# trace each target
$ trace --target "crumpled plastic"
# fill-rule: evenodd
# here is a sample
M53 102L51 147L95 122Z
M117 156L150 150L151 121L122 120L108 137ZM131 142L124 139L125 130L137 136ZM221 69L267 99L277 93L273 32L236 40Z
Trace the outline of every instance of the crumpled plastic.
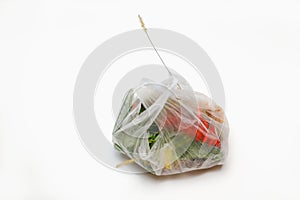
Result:
M112 133L114 147L144 169L153 174L158 175L170 175L194 170L210 168L211 167L224 164L227 156L228 148L228 137L229 129L227 120L223 110L207 96L199 92L195 92L184 78L175 72L173 75L160 83L145 79L142 80L140 85L128 91L125 96Z

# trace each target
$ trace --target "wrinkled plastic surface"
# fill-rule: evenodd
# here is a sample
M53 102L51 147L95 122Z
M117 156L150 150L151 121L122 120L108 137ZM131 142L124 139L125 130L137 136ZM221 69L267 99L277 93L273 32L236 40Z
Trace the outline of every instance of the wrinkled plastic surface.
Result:
M206 96L200 93L194 92L187 82L179 74L175 74L161 83L157 83L150 80L143 80L141 84L137 87L128 91L125 97L113 131L113 141L115 148L127 156L139 165L151 173L157 175L169 175L193 170L209 168L216 165L222 165L226 157L228 149L228 134L229 130L226 118L222 109Z

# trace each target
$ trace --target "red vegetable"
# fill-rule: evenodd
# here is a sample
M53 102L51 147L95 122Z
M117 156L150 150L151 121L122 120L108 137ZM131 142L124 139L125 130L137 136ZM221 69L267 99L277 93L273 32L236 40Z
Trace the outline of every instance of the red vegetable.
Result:
M197 115L201 123L193 125L184 124L184 123L185 122L181 121L180 114L177 115L172 113L167 114L167 118L164 125L167 128L172 129L176 131L180 131L185 133L193 137L194 137L197 142L207 143L209 147L213 145L217 147L220 147L220 140L217 135L215 131L215 127L207 121L202 118L201 113L200 109Z

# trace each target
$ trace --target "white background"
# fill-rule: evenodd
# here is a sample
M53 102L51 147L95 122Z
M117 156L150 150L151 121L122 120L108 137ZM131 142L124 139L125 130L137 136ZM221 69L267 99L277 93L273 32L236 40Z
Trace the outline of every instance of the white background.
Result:
M102 199L106 198L119 199L249 199L299 199L300 171L299 143L300 125L299 120L300 50L300 1L264 1L260 0L244 1L167 1L78 1L32 1L0 0L0 7L0 199L8 200L13 199L27 200L42 199ZM72 96L74 84L82 63L92 50L112 36L139 27L136 14L142 14L148 26L173 30L189 37L202 46L213 60L222 78L225 89L227 103L226 112L231 126L230 141L230 152L227 164L220 169L189 173L176 176L158 178L148 175L134 175L119 173L101 165L88 154L81 144L75 129L72 112Z

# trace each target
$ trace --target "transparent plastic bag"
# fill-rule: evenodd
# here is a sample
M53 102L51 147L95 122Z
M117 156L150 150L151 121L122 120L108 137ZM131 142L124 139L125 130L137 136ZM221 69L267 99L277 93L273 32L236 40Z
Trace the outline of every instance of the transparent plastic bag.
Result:
M156 83L150 80L143 80L141 84L137 87L128 91L125 97L113 131L113 143L115 148L127 156L136 163L151 173L157 175L169 175L193 170L209 168L216 165L222 165L226 157L228 148L228 134L229 130L226 118L222 109L209 98L203 94L194 92L187 82L178 74L174 74L161 83Z

